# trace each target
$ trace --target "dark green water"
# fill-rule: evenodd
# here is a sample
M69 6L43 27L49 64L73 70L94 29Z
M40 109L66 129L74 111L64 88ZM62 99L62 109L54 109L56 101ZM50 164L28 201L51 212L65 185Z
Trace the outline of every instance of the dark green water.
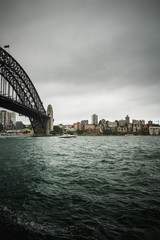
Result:
M78 137L74 139L63 139L56 137L43 137L39 138L27 137L0 137L0 239L4 239L8 240L13 239L74 239L118 239L146 239L150 240L155 239L160 240L160 137Z

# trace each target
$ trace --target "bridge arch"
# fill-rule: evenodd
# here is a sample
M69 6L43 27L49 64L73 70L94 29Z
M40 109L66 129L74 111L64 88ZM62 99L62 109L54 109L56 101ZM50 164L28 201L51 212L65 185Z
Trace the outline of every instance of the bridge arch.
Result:
M27 74L17 61L7 52L2 48L0 46L0 73L1 77L0 82L0 106L19 113L29 117L35 134L45 135L48 134L47 127L49 116L47 116L42 102L35 87Z

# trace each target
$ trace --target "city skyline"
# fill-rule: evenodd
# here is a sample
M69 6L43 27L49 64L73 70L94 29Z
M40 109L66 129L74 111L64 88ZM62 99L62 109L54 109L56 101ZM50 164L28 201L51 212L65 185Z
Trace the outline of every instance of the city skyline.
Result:
M132 118L128 115L122 117L124 118L117 119L119 118L113 120L111 119L99 118L99 116L98 115L94 113L91 117L90 115L90 121L88 118L84 119L79 119L78 121L70 123L66 123L62 124L63 123L56 124L59 125L73 125L78 123L90 125L99 125L100 121L103 121L113 123L117 121L119 122L123 121L129 123L134 123L135 121L142 122L143 122L143 126L144 125L149 123L149 125L156 124L160 125L159 124L160 122L159 120L155 121L151 119L150 120L142 119ZM19 118L17 119L17 115L15 112L5 109L0 108L0 123L2 123L3 124L1 116L2 112L8 113L7 114L11 117L8 117L8 119L7 123L9 123L11 119L13 123L14 124L19 121ZM49 105L47 109L47 112L51 111L52 113L52 107ZM54 116L52 115L53 126L55 125L54 122ZM23 124L30 125L31 123L29 122L25 123L24 121ZM53 127L52 130L53 132ZM26 116L25 118L27 118Z
M133 119L142 119L155 121L159 121L160 115L158 111L160 98L159 93L160 84L159 77L160 44L159 37L160 13L159 15L160 3L156 0L151 1L147 0L136 1L86 0L87 1L70 0L66 1L50 0L45 1L39 0L32 1L8 0L1 4L0 25L1 31L0 46L10 45L9 52L22 66L31 79L37 90L47 111L47 105L52 104L55 124L70 124L88 118L90 122L92 114L96 113L100 119L107 119L112 121L122 119L127 114ZM17 120L22 119L23 123L29 122L28 118L22 118L17 115Z

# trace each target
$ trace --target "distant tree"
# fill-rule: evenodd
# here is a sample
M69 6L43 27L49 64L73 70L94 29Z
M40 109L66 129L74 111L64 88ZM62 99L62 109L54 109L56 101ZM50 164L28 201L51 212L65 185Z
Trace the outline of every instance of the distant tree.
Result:
M149 129L148 128L146 129L142 128L142 135L149 135Z
M51 132L52 135L59 135L63 134L63 129L58 126L54 126L54 131Z
M0 122L0 132L4 131L3 130L3 126Z
M110 129L104 129L103 131L103 135L111 135L112 133Z
M80 135L81 135L85 132L81 130L77 130L77 134Z
M32 130L32 125L28 125L27 129Z
M114 121L117 122L117 126L119 126L119 121L117 120Z
M66 131L65 133L72 135L74 135L74 132L72 131Z
M31 132L30 131L26 129L23 133L23 134L27 134Z

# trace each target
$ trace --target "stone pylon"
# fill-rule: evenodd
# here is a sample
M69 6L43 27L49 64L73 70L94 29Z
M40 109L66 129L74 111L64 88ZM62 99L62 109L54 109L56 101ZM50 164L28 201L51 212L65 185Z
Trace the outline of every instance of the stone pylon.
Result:
M48 105L47 110L47 115L50 117L47 123L47 130L48 134L54 130L53 123L54 122L53 115L53 110L51 105Z

